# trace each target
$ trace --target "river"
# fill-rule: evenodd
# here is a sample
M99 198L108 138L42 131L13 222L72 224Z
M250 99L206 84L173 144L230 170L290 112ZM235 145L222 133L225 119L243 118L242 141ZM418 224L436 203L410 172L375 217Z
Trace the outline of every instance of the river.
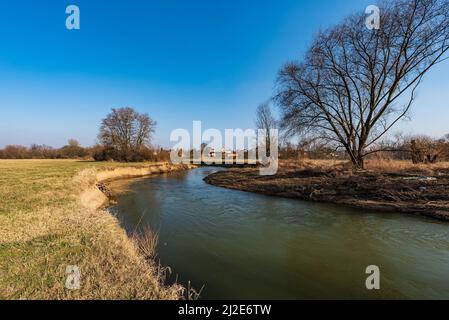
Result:
M173 273L169 281L177 280L186 286L189 280L195 289L202 289L201 298L210 299L426 299L449 298L449 224L415 216L370 212L332 205L313 203L265 196L220 188L206 184L202 179L207 175L221 169L213 168L201 168L193 170L138 179L113 181L110 186L114 192L119 192L117 204L110 208L111 213L115 214L129 233L147 226L159 232L158 258L162 265L170 266ZM373 264L380 268L380 290L367 290L365 284L367 276L366 267Z

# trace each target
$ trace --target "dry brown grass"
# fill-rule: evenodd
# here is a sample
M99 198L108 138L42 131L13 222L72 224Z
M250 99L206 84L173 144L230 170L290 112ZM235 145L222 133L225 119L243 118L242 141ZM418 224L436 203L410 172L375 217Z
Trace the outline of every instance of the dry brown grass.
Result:
M141 233L136 233L132 238L137 247L139 252L141 256L148 260L154 259L156 255L156 250L159 238L157 233L146 227Z
M365 169L369 171L392 173L409 173L429 175L439 174L437 172L449 172L449 162L441 162L434 164L414 164L410 161L404 161L385 159L371 159L366 161ZM349 161L335 160L315 160L306 159L302 160L280 160L280 169L290 171L306 170L323 171L348 171L352 170L352 166Z
M367 161L366 170L353 170L349 162L318 160L305 160L300 162L296 161L282 161L280 169L276 175L270 176L261 176L257 169L233 169L212 174L205 178L206 182L216 186L267 195L285 197L302 200L331 203L380 212L397 212L422 215L443 221L449 221L449 163L442 163L431 165L415 165L401 161Z
M98 173L105 171L111 172L120 167L148 168L149 164L118 164L60 160L7 160L0 163L0 299L180 299L185 291L180 285L164 286L164 270L151 259L145 259L139 252L139 245L129 239L117 220L105 211L83 206L78 198L82 191L92 187L98 179ZM72 291L65 288L66 268L69 264L78 266L81 272L81 289Z
M449 162L441 162L433 164L414 164L410 161L405 161L382 159L377 159L375 160L368 160L366 166L367 169L370 170L382 172L388 172L392 173L396 172L401 173L407 173L407 172L420 174L427 174L431 175L436 173L440 171L443 172L447 172L449 169Z

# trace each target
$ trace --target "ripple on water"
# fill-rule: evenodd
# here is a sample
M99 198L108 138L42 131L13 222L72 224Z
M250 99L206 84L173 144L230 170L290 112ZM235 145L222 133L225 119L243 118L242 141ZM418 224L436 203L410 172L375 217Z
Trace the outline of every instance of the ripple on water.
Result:
M198 289L205 283L204 298L371 298L449 298L449 277L446 270L449 265L449 231L446 224L424 218L406 215L359 211L344 207L277 198L218 188L204 183L203 178L215 169L201 168L187 172L135 180L125 185L132 191L119 196L118 204L113 208L127 229L132 229L139 220L142 225L158 226L160 242L158 253L162 263L170 266L185 284L189 279ZM382 277L382 291L369 293L364 287L366 265L375 264L381 267Z

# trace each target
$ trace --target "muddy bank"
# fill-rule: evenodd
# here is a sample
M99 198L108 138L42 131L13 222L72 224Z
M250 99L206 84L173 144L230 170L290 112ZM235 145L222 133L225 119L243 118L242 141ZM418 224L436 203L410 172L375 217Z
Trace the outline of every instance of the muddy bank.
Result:
M157 243L157 234L153 234L150 230L138 237L126 233L116 217L104 210L113 200L113 193L109 187L109 183L116 180L143 177L158 174L189 170L197 167L192 165L175 165L167 163L152 163L137 166L121 167L92 168L81 171L74 178L72 182L77 189L76 196L83 213L90 213L98 218L109 222L104 227L100 228L102 235L107 239L102 250L108 252L112 252L114 256L122 256L124 260L131 260L124 263L114 259L109 262L111 269L130 268L136 269L125 276L120 274L123 279L130 275L134 280L128 280L127 283L135 283L135 296L140 299L177 300L192 296L194 291L188 289L177 283L167 284L166 279L166 268L155 260L155 247L151 243ZM114 247L117 243L122 247L118 248ZM141 283L146 287L142 290Z
M273 196L277 196L302 200L332 203L376 211L397 212L422 215L449 222L449 172L437 172L430 176L424 176L411 173L386 173L365 171L361 172L342 172L306 170L288 171L280 171L276 176L260 176L258 170L250 169L232 169L210 175L204 179L207 183L221 187Z

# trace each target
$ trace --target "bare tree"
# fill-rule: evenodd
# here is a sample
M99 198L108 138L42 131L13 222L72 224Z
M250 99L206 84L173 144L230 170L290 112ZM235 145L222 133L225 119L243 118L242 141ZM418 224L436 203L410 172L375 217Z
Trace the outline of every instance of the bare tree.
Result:
M112 109L112 112L103 120L100 128L99 139L104 146L116 150L124 160L129 160L129 157L132 153L140 151L141 148L148 145L150 141L152 133L154 133L156 125L156 122L151 119L148 114L140 114L133 109L128 107L124 108Z
M266 134L265 144L267 152L267 156L270 156L271 145L272 139L270 130L277 129L278 124L276 119L272 114L270 106L268 103L264 103L259 105L256 111L256 117L255 124L257 129L265 130Z
M363 168L366 155L379 151L377 144L396 123L406 116L416 97L416 91L424 76L432 67L447 59L449 47L449 0L400 0L381 4L381 28L377 30L368 30L365 25L365 16L361 14L352 16L339 25L319 33L302 63L289 63L280 71L278 83L279 89L275 97L282 110L283 126L291 133L318 137L345 149L355 167Z

